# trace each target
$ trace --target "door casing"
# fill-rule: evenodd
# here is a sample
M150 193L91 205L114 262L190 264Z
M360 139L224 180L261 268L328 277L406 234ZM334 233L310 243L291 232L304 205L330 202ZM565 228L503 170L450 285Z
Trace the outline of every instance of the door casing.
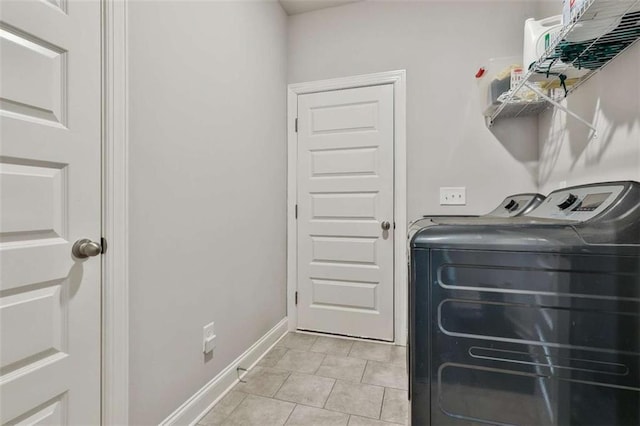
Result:
M288 85L287 144L288 157L287 194L287 314L289 321L289 330L294 331L297 327L297 308L295 302L295 296L297 289L297 232L296 214L297 194L297 139L296 126L298 96L304 94L385 84L393 84L394 94L394 214L395 222L394 245L394 344L405 346L407 341L407 308L408 304L406 236L407 232L407 172L406 149L406 69L386 72L292 84Z
M129 423L128 411L129 397L129 317L128 288L128 118L127 75L128 70L127 33L127 0L100 0L102 8L102 192L102 233L108 244L107 250L102 257L102 372L102 425L124 425Z

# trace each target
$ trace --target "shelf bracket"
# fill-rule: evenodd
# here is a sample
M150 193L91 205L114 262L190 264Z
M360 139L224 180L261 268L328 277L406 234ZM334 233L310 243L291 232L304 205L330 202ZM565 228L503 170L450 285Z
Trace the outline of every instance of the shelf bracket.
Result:
M536 93L539 96L544 99L555 107L563 111L567 114L579 121L591 129L593 133L593 137L597 139L597 129L589 122L585 120L573 112L568 109L563 105L550 97L533 84L528 83L530 82L525 82L524 86Z
M491 128L493 125L493 121L490 116L485 116L485 124L487 128Z

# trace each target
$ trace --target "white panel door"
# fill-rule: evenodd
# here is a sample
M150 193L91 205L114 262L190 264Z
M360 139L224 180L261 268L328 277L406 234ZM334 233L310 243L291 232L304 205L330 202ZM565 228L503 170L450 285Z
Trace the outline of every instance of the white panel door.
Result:
M72 245L77 239L86 238L99 242L101 234L101 8L99 1L35 0L2 0L0 7L0 366L0 424L94 425L100 422L101 263L98 256L81 260L72 257Z
M393 316L394 299L393 264L394 146L393 85L381 85L369 87L300 95L298 101L298 327L302 329L393 341ZM384 222L390 223L390 229L383 230Z

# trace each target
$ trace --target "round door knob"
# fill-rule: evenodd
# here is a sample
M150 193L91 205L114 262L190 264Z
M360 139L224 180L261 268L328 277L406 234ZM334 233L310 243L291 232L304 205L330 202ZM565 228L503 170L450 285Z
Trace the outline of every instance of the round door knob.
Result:
M386 231L387 230L389 230L391 226L389 221L383 221L381 224L381 228Z
M77 258L83 258L92 257L96 256L102 252L102 248L100 244L92 241L88 239L80 239L73 244L72 250L72 254Z

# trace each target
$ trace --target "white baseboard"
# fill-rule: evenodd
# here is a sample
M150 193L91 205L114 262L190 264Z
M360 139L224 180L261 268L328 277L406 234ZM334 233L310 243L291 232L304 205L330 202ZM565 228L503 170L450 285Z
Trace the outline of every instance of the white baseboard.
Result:
M250 370L288 331L288 319L285 317L275 326L215 377L160 423L161 426L178 425L194 425L238 382L237 367L241 366Z

